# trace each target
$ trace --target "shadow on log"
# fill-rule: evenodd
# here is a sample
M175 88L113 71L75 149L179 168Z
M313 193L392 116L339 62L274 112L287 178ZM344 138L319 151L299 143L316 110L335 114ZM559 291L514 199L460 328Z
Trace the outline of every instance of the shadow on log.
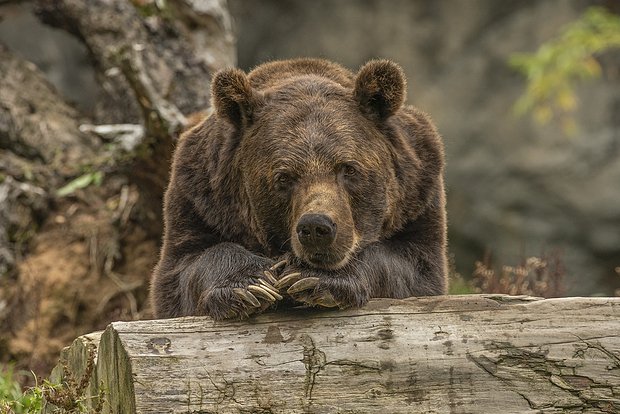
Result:
M616 413L620 411L620 298L585 298L543 299L498 295L470 295L395 300L381 299L372 301L362 309L339 311L322 311L295 309L262 315L248 321L215 322L204 317L113 323L102 333L79 337L62 356L76 375L83 374L89 347L98 347L97 367L91 379L90 395L97 396L99 386L105 389L104 412L171 413L402 413L422 412L479 413L563 412ZM55 380L61 380L62 367L54 370Z

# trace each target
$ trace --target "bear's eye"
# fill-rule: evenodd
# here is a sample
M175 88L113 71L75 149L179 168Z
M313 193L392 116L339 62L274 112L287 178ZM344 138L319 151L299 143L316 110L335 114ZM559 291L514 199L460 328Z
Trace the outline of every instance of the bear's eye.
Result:
M293 179L291 175L284 172L277 172L274 176L274 181L277 187L282 188L284 188L288 186L292 183Z
M357 173L357 172L356 168L350 165L346 165L345 167L344 165L344 173L345 177L352 177L356 175Z

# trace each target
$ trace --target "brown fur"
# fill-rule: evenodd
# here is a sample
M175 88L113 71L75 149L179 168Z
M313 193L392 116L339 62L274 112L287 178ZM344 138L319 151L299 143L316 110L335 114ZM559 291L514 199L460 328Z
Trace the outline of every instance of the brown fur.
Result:
M152 299L156 317L208 314L217 319L247 315L231 288L252 285L275 260L284 257L289 261L283 275L299 271L305 277L317 277L321 280L312 294L294 298L311 304L313 295L328 292L341 307L361 306L371 297L403 297L446 293L446 227L443 176L444 155L442 141L427 115L404 104L406 83L402 70L390 61L369 61L356 75L331 62L311 58L267 63L246 74L236 69L223 70L213 78L212 91L215 113L185 134L176 151L170 182L165 198L165 233L161 257L153 275ZM334 225L334 241L329 247L303 244L299 224L308 214L319 215Z

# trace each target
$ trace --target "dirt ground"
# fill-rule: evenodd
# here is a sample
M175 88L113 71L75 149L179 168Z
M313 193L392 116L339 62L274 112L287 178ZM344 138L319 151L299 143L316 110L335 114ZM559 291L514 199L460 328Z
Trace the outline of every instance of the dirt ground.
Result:
M18 264L18 276L2 286L6 298L10 298L9 315L4 321L4 334L1 342L2 362L15 361L17 369L31 370L38 376L46 377L56 362L61 349L69 345L75 337L96 330L102 330L112 321L121 320L144 319L150 316L148 300L148 281L158 255L158 239L139 225L137 203L139 196L137 190L120 179L112 178L101 186L84 189L60 201L55 210L44 222L31 242L28 253Z

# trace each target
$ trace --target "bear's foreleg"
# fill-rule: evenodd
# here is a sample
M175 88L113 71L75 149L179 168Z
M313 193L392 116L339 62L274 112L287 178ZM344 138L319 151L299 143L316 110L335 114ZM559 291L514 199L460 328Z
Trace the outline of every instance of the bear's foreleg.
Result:
M446 260L444 250L401 240L389 240L369 245L356 254L345 267L335 270L323 270L310 267L290 255L286 269L282 272L283 276L273 285L283 293L288 294L293 300L313 306L348 308L362 306L372 297L402 298L414 296L429 296L445 294L447 289L446 272Z
M328 270L309 267L291 253L286 256L287 263L278 282L273 285L281 292L290 296L294 301L313 306L346 308L363 306L370 298L369 286L363 275L360 275L350 264L339 270Z
M206 249L200 253L180 258L167 272L160 271L153 286L157 307L156 312L158 317L170 317L192 315L208 315L217 320L232 318L245 318L250 315L264 311L282 297L272 285L276 280L268 270L273 264L273 260L254 254L236 243L220 243ZM166 281L176 281L176 283L166 283Z
M369 284L372 297L404 298L414 296L431 296L445 294L447 289L445 250L437 246L418 244L407 241L386 240L388 241L375 243L367 247L358 254L357 271Z

